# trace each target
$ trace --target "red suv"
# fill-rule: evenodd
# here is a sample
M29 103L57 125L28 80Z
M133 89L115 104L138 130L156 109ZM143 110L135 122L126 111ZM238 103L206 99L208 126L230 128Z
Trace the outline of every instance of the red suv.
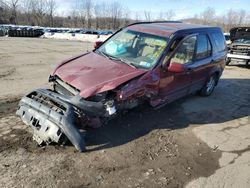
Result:
M187 24L179 22L143 22L133 24L121 29L103 43L96 43L95 49L91 52L77 56L60 64L52 73L49 79L53 84L53 89L49 90L43 89L36 90L23 97L20 103L17 113L25 123L33 128L34 132L34 138L39 144L55 142L60 143L65 142L68 138L76 148L81 151L85 150L84 138L79 128L87 125L100 124L114 117L123 110L128 110L134 108L140 104L146 102L155 107L160 107L184 96L198 91L203 96L209 96L213 91L216 86L225 66L226 52L226 45L225 40L220 28L194 25Z

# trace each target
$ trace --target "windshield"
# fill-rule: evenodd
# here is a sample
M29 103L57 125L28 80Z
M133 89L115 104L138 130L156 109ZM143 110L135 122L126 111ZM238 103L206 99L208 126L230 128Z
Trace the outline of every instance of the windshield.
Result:
M131 66L138 68L149 69L153 67L157 62L164 50L167 44L167 38L157 36L145 33L129 30L123 30L118 33L111 38L106 42L98 49L95 51L114 60L118 60Z
M233 42L237 43L248 44L250 44L250 39L237 39Z

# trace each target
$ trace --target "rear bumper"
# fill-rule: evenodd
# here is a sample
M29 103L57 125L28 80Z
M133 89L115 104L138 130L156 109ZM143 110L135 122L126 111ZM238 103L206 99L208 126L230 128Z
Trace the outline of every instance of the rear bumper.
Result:
M227 56L228 58L235 59L246 60L250 60L250 56L244 55L232 54L228 53Z
M30 93L22 98L19 104L19 107L16 113L23 121L23 122L29 126L33 129L33 138L40 144L45 143L50 144L48 143L54 142L59 143L61 138L62 138L63 134L70 140L77 150L81 151L85 151L85 146L84 135L80 131L77 126L77 119L79 115L76 112L78 104L79 108L84 106L84 103L81 103L75 99L64 96L45 89L39 89ZM96 111L99 113L103 110L101 108ZM69 102L73 100L74 105ZM87 103L89 101L83 101Z

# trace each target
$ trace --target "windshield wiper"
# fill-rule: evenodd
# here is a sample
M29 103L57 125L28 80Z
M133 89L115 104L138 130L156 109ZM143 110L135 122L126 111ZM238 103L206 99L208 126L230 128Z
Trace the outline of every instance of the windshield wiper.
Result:
M119 61L128 65L129 66L134 67L132 68L137 68L135 64L129 62L127 63L124 59L113 56L106 53L102 51L97 50L96 52L97 52L105 57L110 59L113 60Z
M98 52L98 54L102 54L101 55L107 58L109 58L109 56L105 53L101 51L97 50L94 52Z
M137 68L136 64L132 63L125 63L129 66L135 68Z
M112 59L117 60L123 63L124 63L129 66L135 68L137 68L136 64L135 64L131 62L127 62L129 61L122 59L124 58L113 57L115 56L110 56Z
M136 67L134 68L138 68L147 69L147 68L141 65L131 62L130 65Z

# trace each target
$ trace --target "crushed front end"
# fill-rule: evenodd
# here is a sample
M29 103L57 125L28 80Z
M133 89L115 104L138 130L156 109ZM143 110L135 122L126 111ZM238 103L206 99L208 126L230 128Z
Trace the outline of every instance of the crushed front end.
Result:
M26 124L33 129L33 139L40 145L53 143L57 143L63 145L68 140L74 145L77 150L81 151L85 151L85 142L84 137L86 125L91 125L93 119L105 118L107 119L113 116L116 112L113 100L99 99L101 100L86 100L79 96L77 91L59 79L55 79L51 80L53 83L53 90L43 89L38 89L33 91L21 99L18 109L16 113L23 121Z
M54 143L63 144L68 140L80 151L85 151L85 144L84 135L87 126L96 128L112 119L122 110L128 110L137 106L140 100L144 100L144 85L148 80L137 83L138 79L148 71L134 68L123 63L114 62L110 59L93 52L89 53L83 54L65 61L56 67L49 78L49 82L53 85L51 89L37 89L22 98L19 104L19 107L16 113L23 121L33 129L33 137L39 145Z

